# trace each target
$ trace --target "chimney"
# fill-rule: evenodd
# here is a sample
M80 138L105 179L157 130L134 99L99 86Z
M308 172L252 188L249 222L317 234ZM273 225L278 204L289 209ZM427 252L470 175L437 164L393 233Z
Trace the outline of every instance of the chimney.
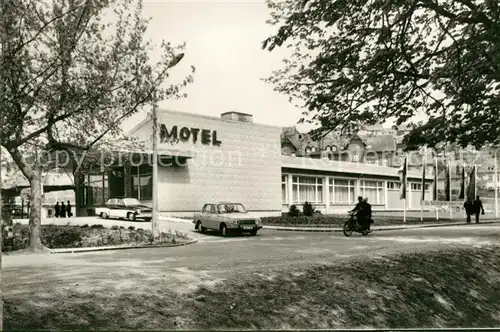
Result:
M230 112L226 112L221 114L221 119L225 120L242 122L253 123L253 115L250 114L237 112L232 111Z

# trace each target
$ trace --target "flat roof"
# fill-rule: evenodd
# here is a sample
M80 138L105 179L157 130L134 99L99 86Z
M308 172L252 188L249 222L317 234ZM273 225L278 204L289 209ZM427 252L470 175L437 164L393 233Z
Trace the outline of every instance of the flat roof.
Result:
M188 112L162 108L157 108L157 115L159 119L162 113L166 113L177 114L191 117L199 119L217 120L221 122L230 123L240 125L255 126L259 126L278 129L281 131L283 127L255 122L248 122L231 120L223 119L219 116L215 116ZM138 129L147 123L151 122L152 120L149 116L145 116L143 120L138 122L138 123L125 133L128 135L133 135ZM237 112L227 112L221 114L235 113L252 116L254 115Z
M335 161L327 159L317 159L297 157L287 156L281 155L281 162L282 168L287 168L308 170L328 172L349 173L354 174L392 177L399 178L399 168L369 164L359 163L353 162ZM412 171L408 171L407 178L421 179L422 175L421 172ZM426 180L433 180L433 176L426 174Z

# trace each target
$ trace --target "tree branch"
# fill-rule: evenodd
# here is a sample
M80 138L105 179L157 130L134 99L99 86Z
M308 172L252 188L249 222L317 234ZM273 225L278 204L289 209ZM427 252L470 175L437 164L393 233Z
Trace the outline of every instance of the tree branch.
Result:
M13 56L22 49L26 46L32 42L50 25L56 21L67 15L88 4L88 2L87 2L83 5L81 5L71 9L66 12L61 14L62 15L57 15L48 21L46 22L42 21L43 25L32 38L18 46L12 53L12 57Z

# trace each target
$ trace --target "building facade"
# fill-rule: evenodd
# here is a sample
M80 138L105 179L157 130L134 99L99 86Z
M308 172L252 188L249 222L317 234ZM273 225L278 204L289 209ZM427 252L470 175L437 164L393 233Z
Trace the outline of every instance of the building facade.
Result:
M219 118L167 110L158 110L158 207L160 214L174 216L190 216L208 202L230 201L243 203L249 211L261 216L276 216L288 211L292 204L300 208L307 201L324 214L345 213L355 205L358 195L368 198L375 211L402 211L406 205L406 210L420 210L422 195L421 168L408 170L407 200L400 200L400 182L397 168L359 158L355 160L331 157L328 153L314 154L319 151L346 152L349 158L353 156L363 157L366 149L373 148L383 151L387 144L392 152L396 145L382 133L378 133L375 138L359 137L347 140L332 136L318 144L293 129L289 129L284 140L283 128L254 123L252 115L235 112L222 113ZM109 198L124 197L136 198L147 205L151 205L153 196L152 138L153 124L151 120L144 120L127 134L138 139L146 148L134 151L114 151L111 159L98 167L89 170L60 190L74 191L74 200L69 195L53 197L47 192L45 196L49 209L57 201L70 200L78 216L92 215L95 207L104 204ZM425 200L432 200L433 172L427 172L425 183ZM288 155L282 152L296 151L298 147L304 156Z
M242 203L251 211L262 216L278 215L287 211L292 204L300 208L305 201L311 202L322 213L344 213L356 203L357 196L368 197L375 210L403 210L404 201L399 199L399 184L398 169L374 164L369 165L357 162L346 162L322 157L317 159L283 155L283 145L282 128L253 123L252 115L232 112L222 114L220 118L163 110L158 115L159 134L158 201L159 213L176 216L191 215L205 203L215 201L237 201ZM122 184L116 184L116 177L109 182L111 196L132 196L149 204L152 196L152 168L149 163L135 161L128 172L123 166L114 170L124 174ZM420 209L422 185L420 172L409 172L407 209ZM133 129L128 135L137 137L147 146L151 146L152 121L145 121ZM428 175L426 182L427 195L431 195L432 176ZM128 193L125 183L129 183Z

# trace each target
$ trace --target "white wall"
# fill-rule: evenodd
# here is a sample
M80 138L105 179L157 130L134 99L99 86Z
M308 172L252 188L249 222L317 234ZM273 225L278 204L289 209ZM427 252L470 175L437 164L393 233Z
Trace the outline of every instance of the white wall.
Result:
M199 210L205 202L234 201L243 203L247 209L262 215L279 215L281 211L281 155L280 138L281 128L250 123L238 122L186 113L167 111L159 111L159 124L165 124L169 132L175 124L179 130L183 127L206 129L217 132L217 139L222 142L220 146L202 144L199 133L197 143L180 141L173 145L167 143L159 144L159 149L189 150L195 153L194 158L189 159L186 166L159 166L159 211L179 215ZM135 130L135 135L149 142L153 126L150 122Z

